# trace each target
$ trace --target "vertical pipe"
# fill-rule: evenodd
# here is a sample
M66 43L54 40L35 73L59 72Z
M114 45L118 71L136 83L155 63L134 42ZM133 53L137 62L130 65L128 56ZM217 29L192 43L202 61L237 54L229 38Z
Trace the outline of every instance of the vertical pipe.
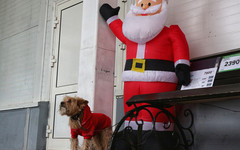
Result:
M24 131L24 141L23 150L27 150L28 138L29 125L30 115L30 108L27 108L26 111L26 119Z

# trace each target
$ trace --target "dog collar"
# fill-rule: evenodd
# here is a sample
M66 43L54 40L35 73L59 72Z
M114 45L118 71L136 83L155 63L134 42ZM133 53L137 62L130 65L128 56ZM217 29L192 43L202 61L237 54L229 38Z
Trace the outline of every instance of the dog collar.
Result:
M73 116L71 116L71 120L72 119L77 121L79 121L78 123L79 123L81 129L87 131L87 129L83 127L82 126L80 123L81 122L78 120L78 119L81 113L79 113Z
M77 114L72 116L71 115L71 119L75 120L79 120L78 119L80 115L80 113Z

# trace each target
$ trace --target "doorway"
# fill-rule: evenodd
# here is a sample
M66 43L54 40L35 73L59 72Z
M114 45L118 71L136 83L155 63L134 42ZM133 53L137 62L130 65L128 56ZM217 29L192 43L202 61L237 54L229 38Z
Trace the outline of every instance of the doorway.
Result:
M66 1L62 1L61 3L56 3L56 8L55 12L56 16L54 31L54 40L51 64L52 69L51 85L50 110L47 131L47 150L63 150L70 149L70 128L68 124L68 117L59 115L59 105L64 96L73 96L77 95L78 79L80 47L81 40L82 18L82 0L70 0ZM82 139L79 139L81 143Z

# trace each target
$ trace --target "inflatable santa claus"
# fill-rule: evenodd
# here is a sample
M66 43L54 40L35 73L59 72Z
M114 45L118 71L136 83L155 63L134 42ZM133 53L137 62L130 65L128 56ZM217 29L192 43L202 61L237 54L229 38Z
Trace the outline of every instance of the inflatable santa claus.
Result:
M124 82L124 110L126 112L132 109L125 104L128 99L135 95L172 91L176 90L177 83L178 84L188 85L190 83L189 60L189 48L185 36L178 25L172 25L169 27L165 26L167 18L167 8L168 0L136 0L136 4L131 6L130 9L123 22L118 17L119 7L113 8L107 4L103 4L100 9L100 13L105 20L112 31L121 42L125 43L127 48L126 53L126 62L124 71L122 75L122 79ZM152 120L148 113L143 112L138 115L138 119L144 121L143 130L152 130ZM164 122L169 122L165 115L161 115L156 121L156 130L160 131L173 130L173 125L169 128L164 128ZM134 120L129 124L133 129L137 130L137 125ZM149 110L155 115L160 110L154 109ZM167 109L173 114L175 114L174 108ZM125 124L129 125L128 120Z

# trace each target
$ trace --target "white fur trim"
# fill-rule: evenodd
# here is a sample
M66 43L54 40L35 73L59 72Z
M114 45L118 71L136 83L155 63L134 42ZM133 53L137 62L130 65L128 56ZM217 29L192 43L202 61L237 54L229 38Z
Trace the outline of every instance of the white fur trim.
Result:
M166 129L164 127L164 123L160 122L155 122L155 127L156 131L173 131L174 129L174 123L171 123L170 127ZM138 130L138 126L135 121L132 121L128 122L130 121L125 121L125 127L130 126L134 129L132 130ZM143 130L153 130L153 123L151 122L144 121L143 128ZM139 123L141 123L140 121Z
M111 17L107 20L107 23L108 25L114 21L120 18L116 15Z
M180 60L176 61L174 65L175 65L175 67L179 64L185 64L189 66L190 66L190 64L189 60L183 59L178 59Z
M136 58L143 59L144 59L145 55L145 52L146 44L138 44L137 50L137 54Z
M164 82L177 83L177 77L175 73L176 72L160 71L145 71L144 73L140 72L133 71L129 70L130 71L124 71L122 75L122 80L125 81L137 81L154 82Z

